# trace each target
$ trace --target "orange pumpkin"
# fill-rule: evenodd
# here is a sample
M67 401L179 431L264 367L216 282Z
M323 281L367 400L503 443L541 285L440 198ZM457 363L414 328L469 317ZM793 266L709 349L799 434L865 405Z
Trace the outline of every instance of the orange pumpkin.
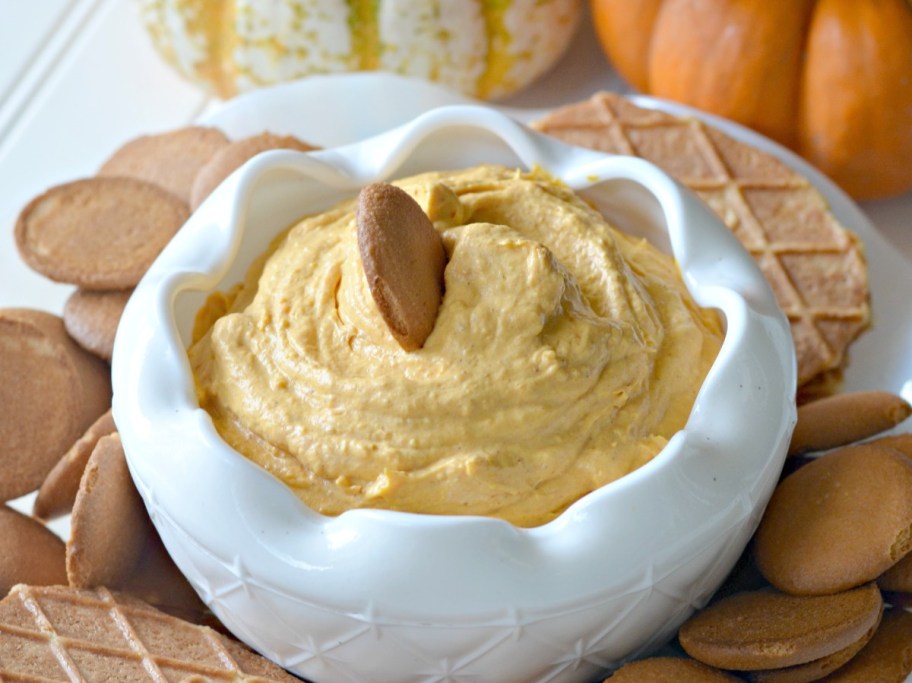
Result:
M618 72L640 91L680 102L738 121L796 150L858 199L885 197L912 189L912 1L902 0L591 0L592 14L601 44Z

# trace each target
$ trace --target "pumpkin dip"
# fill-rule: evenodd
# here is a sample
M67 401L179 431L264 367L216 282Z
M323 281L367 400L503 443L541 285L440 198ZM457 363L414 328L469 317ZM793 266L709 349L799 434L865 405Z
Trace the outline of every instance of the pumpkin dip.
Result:
M527 527L547 523L578 498L648 462L685 423L700 387L724 337L717 313L697 307L686 290L674 261L646 242L618 232L570 190L541 171L523 172L494 165L454 172L425 174L395 182L415 198L441 232L446 250L445 292L434 327L422 348L407 353L396 342L373 302L359 257L353 200L301 221L282 234L234 290L211 297L199 314L190 357L201 406L210 413L218 431L231 446L281 479L312 509L331 515L363 506L436 514L490 515Z

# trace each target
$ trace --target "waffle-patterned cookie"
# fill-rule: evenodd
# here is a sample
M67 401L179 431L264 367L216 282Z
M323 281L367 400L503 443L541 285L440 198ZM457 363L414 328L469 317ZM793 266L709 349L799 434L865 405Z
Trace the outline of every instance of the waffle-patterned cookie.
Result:
M829 392L828 386L844 365L848 346L870 323L867 266L860 241L836 221L819 192L804 178L773 157L696 120L638 107L622 96L604 91L585 101L557 109L532 126L571 144L617 154L636 155L655 163L704 199L749 250L774 290L779 303L790 321L798 362L798 381L805 396Z
M52 681L155 681L161 683L191 680L246 682L293 682L298 680L264 658L208 628L194 625L163 613L136 599L100 588L96 590L80 590L64 587L33 587L18 584L0 604L0 680L36 683Z

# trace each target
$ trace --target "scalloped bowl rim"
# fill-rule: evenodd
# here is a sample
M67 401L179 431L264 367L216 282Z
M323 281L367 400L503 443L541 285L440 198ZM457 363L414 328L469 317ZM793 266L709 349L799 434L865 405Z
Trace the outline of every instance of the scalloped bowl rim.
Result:
M670 546L683 557L728 528L726 520L735 510L754 527L775 483L794 422L795 360L788 325L760 271L728 230L694 197L649 162L574 148L529 130L485 106L459 105L435 109L400 127L358 143L308 154L282 151L263 153L240 168L198 209L149 270L127 306L113 357L114 410L132 474L155 523L179 529L188 548L220 558L235 558L241 578L327 609L346 611L367 599L383 622L435 625L468 624L495 618L511 608L542 616L568 614L593 600L609 600L615 586L627 582L653 547ZM252 203L275 176L352 195L366 182L397 177L426 142L449 131L515 156L517 166L540 165L575 189L597 193L607 188L647 186L663 208L672 247L690 290L701 305L721 308L727 319L726 339L686 425L651 462L584 497L547 525L523 530L493 518L441 516L363 509L328 518L306 508L283 484L229 448L217 435L207 414L198 406L174 307L186 291L215 289L236 257ZM751 424L729 419L751 410Z

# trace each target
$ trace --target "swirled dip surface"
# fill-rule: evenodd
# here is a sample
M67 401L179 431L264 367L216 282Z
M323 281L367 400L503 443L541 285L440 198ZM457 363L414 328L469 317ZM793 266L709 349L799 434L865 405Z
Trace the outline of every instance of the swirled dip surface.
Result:
M212 297L198 318L198 338L189 351L201 405L210 413L219 432L233 447L283 480L312 508L328 515L364 506L417 512L498 516L524 527L549 522L576 499L648 462L686 421L699 388L722 342L717 314L698 308L688 295L673 260L644 241L621 234L567 188L542 173L487 166L456 172L427 174L395 182L417 199L442 233L448 257L444 296L434 329L421 349L406 353L393 338L376 309L360 264L353 201L303 220L286 232L231 294Z

